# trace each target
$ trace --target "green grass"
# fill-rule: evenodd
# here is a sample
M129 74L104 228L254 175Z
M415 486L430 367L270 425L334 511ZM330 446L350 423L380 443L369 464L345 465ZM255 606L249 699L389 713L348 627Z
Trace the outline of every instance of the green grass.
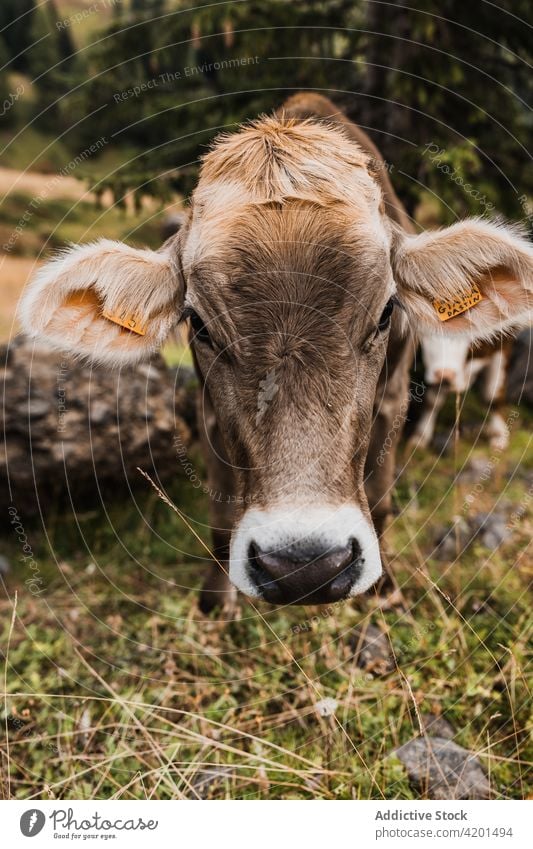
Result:
M29 125L0 133L0 166L23 171L30 170L49 174L57 172L69 162L71 158L65 145L52 134L47 135ZM28 81L24 80L24 85L28 88Z
M2 601L3 649L7 656L5 717L9 727L9 774L5 739L2 744L4 772L14 798L171 798L200 795L215 798L418 798L393 750L418 732L417 712L445 716L456 729L456 742L478 754L489 773L494 798L521 798L531 786L531 702L526 675L533 619L527 593L533 566L526 552L533 530L531 510L519 520L509 540L495 553L475 543L453 564L432 558L435 529L456 513L473 483L450 483L466 457L489 457L489 446L461 439L456 454L439 458L427 451L412 458L396 493L397 512L388 537L397 592L384 601L372 594L322 613L318 608L256 609L241 597L233 622L201 617L196 605L206 552L186 524L151 492L135 503L106 504L76 518L60 510L44 530L36 526L25 528L46 589L37 597L29 593L16 539L8 535L2 549L14 565L8 580L9 601ZM524 412L513 434L511 449L502 456L471 510L491 510L502 496L514 504L527 503L524 451L530 437L532 418ZM355 627L373 623L387 633L397 661L391 672L363 672L355 666L350 641ZM208 542L206 500L179 475L170 494L195 531ZM336 719L319 717L313 705L326 695L338 701ZM16 592L19 598L8 650L8 632ZM218 768L206 784L206 769Z
M40 203L31 204L31 199L26 195L13 193L4 200L0 209L0 232L7 243L20 222L28 221L28 227L23 226L21 236L13 239L12 254L33 256L62 247L69 243L81 243L102 237L127 241L134 244L156 248L161 244L160 230L161 214L144 214L133 218L125 215L115 207L98 209L92 201L74 201L57 198L46 198Z

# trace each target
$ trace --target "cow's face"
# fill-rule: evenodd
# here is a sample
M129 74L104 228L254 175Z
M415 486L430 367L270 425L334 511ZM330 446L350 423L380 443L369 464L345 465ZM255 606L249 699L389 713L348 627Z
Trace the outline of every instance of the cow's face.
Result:
M424 381L429 386L444 386L455 392L464 392L468 387L468 364L471 345L469 338L461 338L457 339L435 334L426 333L421 336L420 342L424 367Z
M230 577L242 591L278 602L331 601L366 590L381 573L378 547L363 489L363 470L371 428L375 388L384 360L394 298L402 303L409 321L475 339L528 320L533 276L532 248L511 231L479 222L464 223L440 232L413 237L396 231L385 215L379 188L367 169L364 154L337 129L315 123L295 124L266 119L218 143L205 162L187 226L158 252L142 251L108 242L77 248L44 267L24 298L22 317L26 331L41 333L63 350L67 345L102 362L134 362L158 346L174 324L187 315L191 322L195 355L236 474L242 508L231 540ZM477 305L442 322L434 303L470 292L475 283L483 296Z
M275 601L331 601L369 587L381 573L379 552L362 484L376 385L385 357L395 290L384 231L377 236L358 233L346 209L324 208L306 201L296 200L235 211L223 250L214 257L210 250L193 262L185 261L186 286L185 311L192 323L192 345L224 439L239 488L237 503L245 507L234 530L231 549L230 578L241 590ZM184 245L184 259L188 259L188 240L194 238L194 222Z

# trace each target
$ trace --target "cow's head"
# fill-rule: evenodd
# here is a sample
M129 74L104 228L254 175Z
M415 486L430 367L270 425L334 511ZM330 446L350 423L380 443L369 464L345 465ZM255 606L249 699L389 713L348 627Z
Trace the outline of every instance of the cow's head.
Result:
M120 365L138 361L159 346L172 327L186 315L192 323L195 356L213 404L244 505L231 538L230 578L245 593L275 601L330 601L365 591L381 573L379 550L363 487L363 471L370 435L376 386L385 358L393 308L402 307L406 323L478 339L528 320L533 284L533 253L529 244L509 228L474 220L415 237L399 231L386 216L381 193L361 150L338 128L310 121L301 123L265 118L218 142L207 156L193 198L190 218L177 236L155 252L106 241L70 249L40 270L24 296L21 314L25 330L101 362ZM483 297L477 305L444 321L433 303L467 297L475 285Z
M420 333L420 341L424 370L424 381L429 386L443 386L455 392L464 392L468 387L468 365L471 342L467 337L456 338L438 333Z

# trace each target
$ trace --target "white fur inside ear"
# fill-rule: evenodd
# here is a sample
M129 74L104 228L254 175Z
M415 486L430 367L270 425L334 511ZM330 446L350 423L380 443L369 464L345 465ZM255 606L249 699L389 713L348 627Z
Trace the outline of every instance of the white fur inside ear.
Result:
M177 261L176 248L168 244L161 252L135 248L110 240L101 241L68 249L43 266L28 285L21 299L19 315L24 331L34 337L42 337L61 350L68 350L106 364L134 363L157 350L180 317L183 297L183 285ZM146 326L146 333L143 337L124 329L102 316L104 311L112 315L124 313L138 316Z

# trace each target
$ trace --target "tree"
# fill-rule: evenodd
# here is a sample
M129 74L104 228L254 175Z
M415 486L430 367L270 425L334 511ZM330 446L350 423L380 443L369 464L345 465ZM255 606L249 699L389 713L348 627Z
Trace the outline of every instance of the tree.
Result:
M416 9L406 7L402 0L374 1L367 4L367 39L364 51L366 67L362 113L387 159L402 166L398 174L402 193L412 211L421 193L421 184L440 198L440 216L451 219L466 212L482 214L492 205L512 216L523 217L520 195L533 191L533 176L527 147L532 87L529 63L533 57L528 22L531 17L529 1L465 3L458 0L423 0ZM358 109L354 102L352 112L356 118Z
M0 4L0 39L4 45L13 70L24 72L28 71L28 61L33 42L31 34L31 30L35 7L35 0L3 0Z
M304 0L298 3L275 0L268 2L227 3L190 9L190 3L179 0L170 15L146 17L147 3L136 2L136 17L129 17L127 27L114 21L101 45L90 56L92 77L70 110L72 116L81 119L88 110L103 106L90 124L81 122L79 147L102 134L110 136L117 131L117 143L142 150L137 160L121 169L120 180L132 187L165 172L173 187L186 191L192 186L199 156L215 133L277 106L290 92L305 87L329 90L349 88L356 80L358 68L349 61L357 48L358 33L345 30L345 23L359 15L359 7L350 0Z

